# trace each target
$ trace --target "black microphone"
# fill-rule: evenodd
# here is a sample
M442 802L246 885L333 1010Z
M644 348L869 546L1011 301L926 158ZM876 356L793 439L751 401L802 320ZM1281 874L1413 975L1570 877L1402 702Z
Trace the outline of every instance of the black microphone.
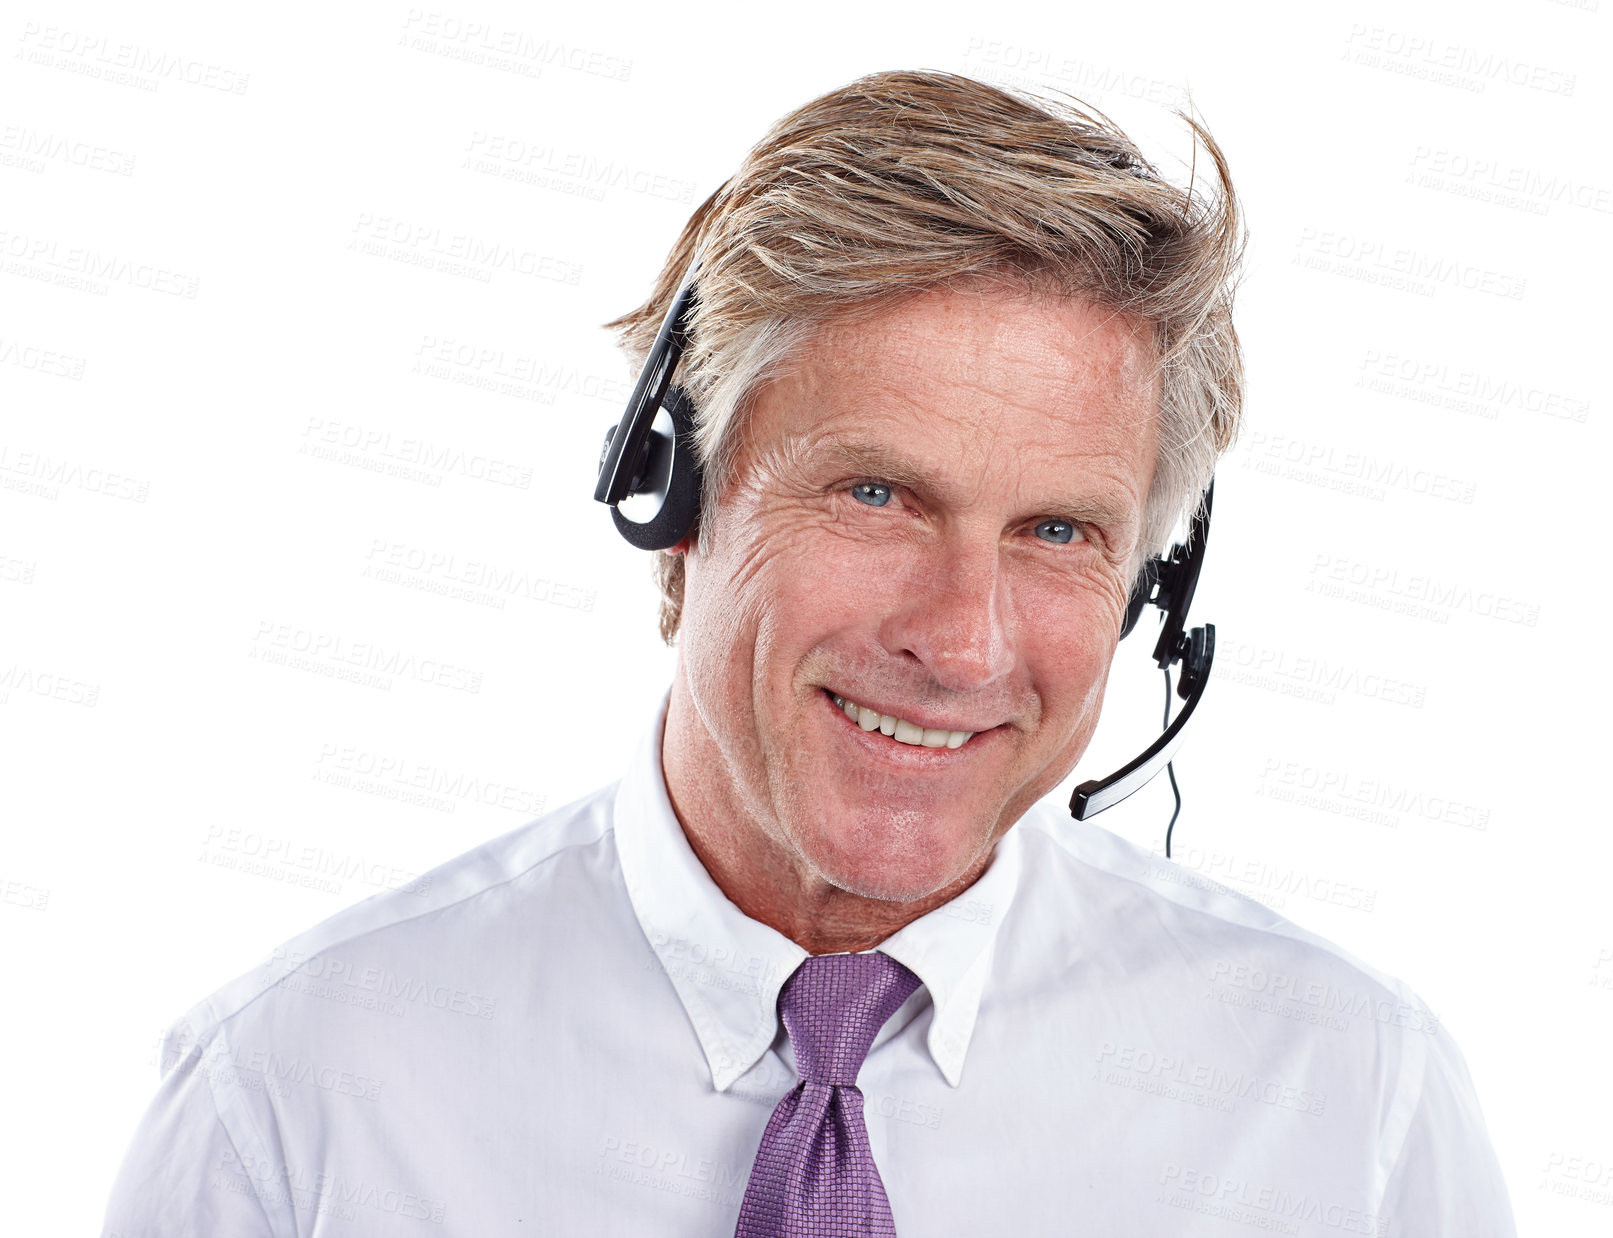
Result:
M1192 521L1187 543L1174 545L1166 558L1151 559L1145 567L1142 599L1133 598L1133 615L1128 615L1127 633L1143 603L1158 606L1165 612L1163 626L1152 657L1167 674L1174 663L1181 662L1177 692L1187 703L1151 746L1107 778L1083 782L1076 787L1069 806L1073 818L1083 821L1129 797L1168 766L1203 695L1213 665L1215 634L1213 623L1184 631L1187 613L1193 599L1207 541L1214 490L1213 478Z

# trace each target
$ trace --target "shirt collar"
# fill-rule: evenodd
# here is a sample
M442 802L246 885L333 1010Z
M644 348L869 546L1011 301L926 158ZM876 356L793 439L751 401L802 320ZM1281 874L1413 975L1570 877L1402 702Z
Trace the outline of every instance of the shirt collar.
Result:
M763 1056L778 1034L777 998L784 981L808 955L804 949L778 931L745 915L718 887L691 848L671 807L660 754L669 692L663 698L615 795L614 830L624 881L637 918L685 1008L705 1054L716 1090L725 1091ZM1011 828L998 844L992 863L975 883L952 900L901 929L876 947L916 973L935 1008L927 1043L932 1058L951 1087L959 1085L999 927L1015 894L1020 868L1019 832Z

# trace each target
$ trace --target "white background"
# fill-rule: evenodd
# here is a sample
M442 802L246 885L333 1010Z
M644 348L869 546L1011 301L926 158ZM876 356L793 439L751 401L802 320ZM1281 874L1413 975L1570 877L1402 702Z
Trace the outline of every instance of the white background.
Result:
M1608 444L1609 4L1523 0L1495 7L927 4L902 17L867 4L567 6L470 1L462 7L8 4L0 32L0 700L5 1229L20 1235L93 1231L129 1134L155 1088L159 1029L287 936L614 778L670 675L645 557L625 547L590 494L596 454L630 378L598 324L640 302L682 222L778 115L866 71L925 66L1065 89L1109 111L1171 170L1189 150L1166 107L1191 99L1229 156L1253 236L1238 316L1251 378L1243 442L1220 469L1213 539L1194 617L1217 623L1221 653L1200 722L1178 764L1187 800L1174 847L1182 863L1252 894L1420 992L1464 1049L1525 1234L1590 1235L1613 1225L1612 937L1597 701L1606 679L1599 539ZM1098 776L1147 741L1163 695L1142 638L1121 647L1103 729L1078 777ZM1171 799L1161 779L1102 824L1158 848ZM370 664L377 683L335 678L348 657Z

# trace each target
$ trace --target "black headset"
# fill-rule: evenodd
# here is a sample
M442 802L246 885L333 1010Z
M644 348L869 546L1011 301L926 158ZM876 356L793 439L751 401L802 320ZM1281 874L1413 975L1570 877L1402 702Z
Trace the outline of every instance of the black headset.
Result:
M642 550L669 549L683 540L694 524L699 505L703 471L694 444L694 410L685 392L670 381L688 341L688 322L697 296L692 269L669 306L621 421L606 433L593 498L610 506L615 527L630 544ZM1122 801L1168 767L1205 689L1214 659L1215 625L1185 628L1208 537L1214 486L1213 478L1192 521L1187 542L1174 545L1166 557L1147 560L1130 594L1121 633L1122 639L1134 629L1146 604L1165 612L1153 656L1169 681L1170 666L1181 663L1176 692L1186 702L1173 722L1168 719L1161 735L1141 754L1106 779L1085 781L1076 787L1069 808L1074 819L1085 820ZM1166 836L1166 856L1170 854L1170 831L1176 820L1174 814Z

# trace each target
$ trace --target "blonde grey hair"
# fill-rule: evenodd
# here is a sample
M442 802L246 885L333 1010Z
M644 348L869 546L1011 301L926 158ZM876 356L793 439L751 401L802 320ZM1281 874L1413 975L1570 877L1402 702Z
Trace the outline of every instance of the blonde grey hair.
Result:
M1186 187L1167 181L1107 117L1069 97L1034 97L945 72L903 71L872 74L812 101L776 122L733 177L693 212L644 304L609 323L634 368L641 366L674 294L699 254L698 297L677 379L695 404L696 449L705 471L699 512L709 514L732 469L748 398L828 321L874 312L927 289L985 283L1084 298L1152 326L1160 377L1159 446L1134 567L1159 550L1177 522L1199 503L1218 458L1235 440L1242 406L1242 360L1231 311L1246 236L1224 155L1200 122L1184 114L1196 147ZM671 645L682 614L684 557L657 552L661 635ZM1214 183L1198 185L1197 148L1207 151ZM697 545L704 549L708 519L696 522Z

